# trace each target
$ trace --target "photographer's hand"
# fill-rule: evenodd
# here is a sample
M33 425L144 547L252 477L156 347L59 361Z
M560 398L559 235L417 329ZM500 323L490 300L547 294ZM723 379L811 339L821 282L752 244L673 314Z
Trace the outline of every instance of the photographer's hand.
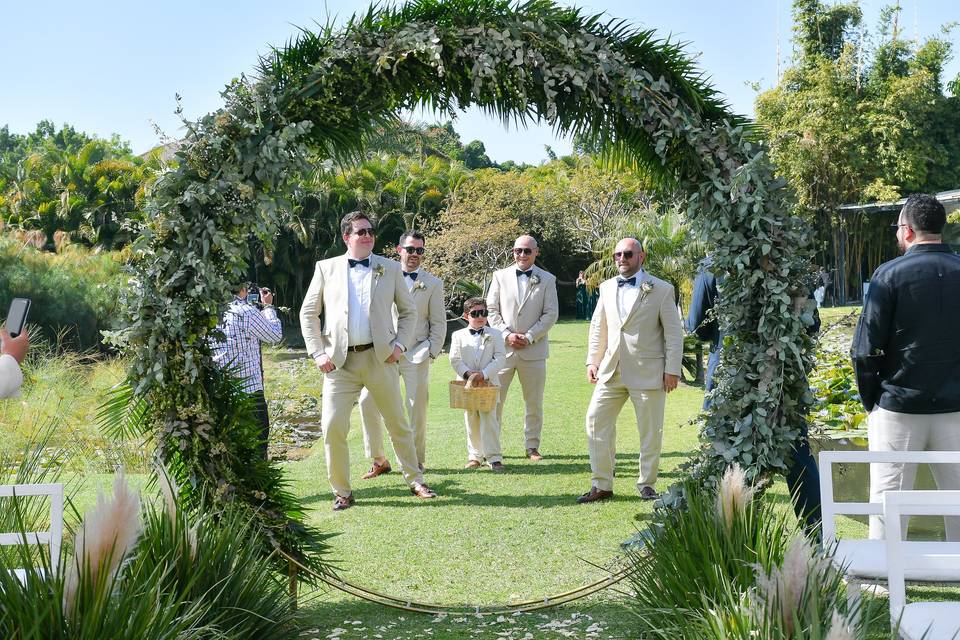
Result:
M29 344L29 338L25 328L16 338L12 338L7 330L5 325L0 331L0 353L4 354L8 354L14 357L18 363L22 363L28 350Z

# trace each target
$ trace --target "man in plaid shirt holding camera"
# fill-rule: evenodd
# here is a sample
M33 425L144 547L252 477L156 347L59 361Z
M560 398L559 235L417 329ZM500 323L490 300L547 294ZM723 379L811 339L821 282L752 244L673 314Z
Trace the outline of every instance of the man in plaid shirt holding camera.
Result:
M250 395L254 404L255 415L261 427L259 438L261 455L266 459L269 436L269 416L264 391L261 349L261 343L277 344L283 339L281 323L273 306L273 293L267 288L259 288L262 308L248 300L248 293L257 290L254 284L246 283L238 290L236 296L231 302L218 328L224 334L224 340L213 342L213 360L219 367L232 369L242 383L243 390Z

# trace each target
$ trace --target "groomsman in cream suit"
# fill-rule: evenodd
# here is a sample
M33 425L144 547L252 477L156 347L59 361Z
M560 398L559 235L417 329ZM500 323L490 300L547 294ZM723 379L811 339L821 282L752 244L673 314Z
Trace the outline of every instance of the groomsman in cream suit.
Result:
M414 495L426 499L437 496L425 483L418 465L413 433L406 418L400 393L398 361L412 342L416 321L416 308L405 283L399 264L372 253L375 232L370 217L358 211L346 215L341 222L342 237L347 248L345 255L318 262L300 312L300 320L307 351L324 374L321 424L324 438L328 477L335 496L333 510L347 509L354 504L349 475L349 453L347 438L353 406L364 387L368 388L382 414L404 477ZM396 327L392 321L394 305L397 310Z
M401 237L397 247L404 280L416 307L417 321L413 336L413 346L400 357L399 368L404 384L407 415L414 432L417 456L421 472L425 463L427 415L430 365L441 352L446 333L446 316L443 284L440 279L421 268L425 247L425 236L418 231L407 231ZM371 479L392 470L386 457L383 442L383 420L369 390L365 388L360 397L360 404L365 454L372 459L372 467L362 478ZM396 326L397 312L394 306L393 318Z
M595 387L587 413L586 425L592 474L592 488L576 500L582 504L608 499L613 495L616 440L616 419L628 397L634 405L641 442L637 487L643 499L656 499L655 489L662 443L665 396L676 388L679 381L682 355L683 333L673 286L644 272L641 267L645 257L640 241L627 237L616 245L614 257L620 276L601 282L599 300L591 321L587 362L587 379Z
M503 405L515 373L519 378L525 405L525 422L524 429L526 456L536 462L542 459L540 448L543 423L543 402L546 374L546 360L549 354L548 331L557 321L559 309L555 276L534 265L539 252L537 242L532 236L524 235L516 239L513 249L515 265L495 272L487 296L490 326L500 331L504 336L506 351L506 364L499 374L501 389L500 401L497 408L497 421L502 425Z

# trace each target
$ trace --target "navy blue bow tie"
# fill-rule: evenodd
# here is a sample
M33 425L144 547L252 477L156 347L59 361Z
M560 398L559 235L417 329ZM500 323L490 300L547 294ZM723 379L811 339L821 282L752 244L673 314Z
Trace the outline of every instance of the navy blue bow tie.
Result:
M636 286L636 276L625 279L622 278L618 279L618 287L622 287L625 285Z
M402 276L410 278L415 281L416 281L418 277L418 272L404 272Z
M517 277L523 276L527 276L529 277L532 273L532 269L525 271L519 270L519 268L516 272Z
M471 335L479 335L483 333L485 331L481 328L482 329L474 329L470 328L469 331Z
M361 260L350 259L348 258L349 267L352 268L360 265L368 268L370 264L370 259L366 258Z

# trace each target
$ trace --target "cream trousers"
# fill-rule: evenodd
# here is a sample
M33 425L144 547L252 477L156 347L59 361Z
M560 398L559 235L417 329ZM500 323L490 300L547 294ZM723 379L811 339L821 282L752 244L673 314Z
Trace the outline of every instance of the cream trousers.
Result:
M353 406L365 386L382 414L404 478L409 485L423 482L422 474L419 470L413 432L407 421L403 408L399 385L399 365L380 362L372 348L359 353L353 352L348 353L343 367L324 375L321 422L324 439L328 477L335 495L346 496L351 493L349 458L347 439Z
M869 451L960 451L960 412L937 414L911 414L897 413L877 407L868 415L868 429ZM917 464L889 463L871 463L870 468L870 502L882 502L884 492L894 490L913 490ZM960 490L960 465L934 464L930 468L937 486L941 490ZM947 540L960 542L960 517L945 518ZM883 540L885 531L882 516L871 516L869 538ZM903 518L902 531L907 531L907 517Z
M425 464L427 413L429 398L429 377L431 360L429 358L423 362L416 364L403 360L399 364L400 375L404 384L405 404L409 423L413 429L418 463ZM361 393L359 403L364 442L364 450L367 457L373 459L386 457L383 436L383 418L369 390L365 388Z

